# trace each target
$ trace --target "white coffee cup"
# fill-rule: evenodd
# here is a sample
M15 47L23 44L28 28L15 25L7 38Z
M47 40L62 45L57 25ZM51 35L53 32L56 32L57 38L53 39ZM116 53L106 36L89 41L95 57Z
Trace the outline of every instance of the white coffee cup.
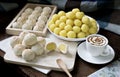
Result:
M105 36L98 34L93 34L86 37L86 48L89 53L93 56L107 56L111 53L108 51L107 50L108 40Z

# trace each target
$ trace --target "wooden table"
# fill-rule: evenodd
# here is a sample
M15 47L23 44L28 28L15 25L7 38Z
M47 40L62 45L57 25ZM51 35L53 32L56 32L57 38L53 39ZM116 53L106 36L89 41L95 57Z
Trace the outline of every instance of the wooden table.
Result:
M53 70L48 73L47 75L42 73L43 72L40 72L30 67L20 65L12 64L4 62L3 58L1 57L3 57L5 53L1 50L0 51L0 76L4 75L2 76L7 77L5 76L19 77L67 77L67 75L63 72L57 71L53 71ZM72 76L75 77L85 77L92 73L109 64L110 62L106 64L98 65L88 63L81 59L78 55L77 53L76 57L74 69L71 72ZM109 41L109 45L112 46L115 51L115 57L112 61L112 62L119 58L120 56L120 35L118 35L112 32L102 29L101 28L99 33L107 37ZM8 37L9 37L11 36L5 33L5 28L11 21L16 15L19 11L17 8L16 10L8 13L0 13L0 40L2 40ZM120 26L120 18L119 13L120 15L120 10L112 10L112 12L110 22L112 23L119 24ZM3 74L4 73L6 74Z

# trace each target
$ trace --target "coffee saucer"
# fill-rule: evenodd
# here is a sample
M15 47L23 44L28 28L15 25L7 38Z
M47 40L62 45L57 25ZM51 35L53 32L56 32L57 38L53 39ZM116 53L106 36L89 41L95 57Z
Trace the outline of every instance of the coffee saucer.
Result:
M87 62L94 64L104 64L109 62L112 61L115 55L115 53L113 49L110 45L107 45L107 48L109 48L105 50L107 51L107 50L111 51L111 53L107 56L99 56L95 57L91 56L91 55L86 49L86 43L84 42L80 44L77 49L77 52L80 58L81 58ZM97 53L97 50L96 51Z

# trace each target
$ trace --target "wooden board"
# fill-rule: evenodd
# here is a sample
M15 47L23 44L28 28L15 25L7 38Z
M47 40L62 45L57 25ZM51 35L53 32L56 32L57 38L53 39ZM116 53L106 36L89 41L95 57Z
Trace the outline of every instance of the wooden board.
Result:
M12 28L12 24L18 19L19 16L20 18L21 14L26 10L24 9L30 8L34 9L35 7L39 6L43 8L43 7L47 7L46 6L51 8L52 10L52 11L49 17L48 18L48 19L44 28L42 31L38 31L28 30L27 31L31 32L39 36L46 36L47 32L47 23L53 14L56 13L57 9L57 6L53 5L49 5L37 4L27 3L23 8L16 16L6 28L6 33L12 35L19 35L20 33L21 32L25 30L21 29Z
M29 62L26 61L20 57L15 56L15 54L14 54L12 49L10 45L9 44L8 42L9 49L8 47L9 52L7 52L4 56L4 60L7 62L17 64L29 66L35 66L44 68L48 68L54 70L62 70L60 69L59 68L56 62L56 59L61 58L66 64L68 68L68 70L72 71L71 70L73 69L75 61L76 56L76 52L78 43L77 42L73 42L65 41L59 39L50 34L51 35L48 35L46 39L48 39L52 41L56 42L57 46L59 43L63 43L62 42L68 45L68 52L70 53L64 54L57 52L52 52L46 55L45 54L41 56L36 57L33 61Z

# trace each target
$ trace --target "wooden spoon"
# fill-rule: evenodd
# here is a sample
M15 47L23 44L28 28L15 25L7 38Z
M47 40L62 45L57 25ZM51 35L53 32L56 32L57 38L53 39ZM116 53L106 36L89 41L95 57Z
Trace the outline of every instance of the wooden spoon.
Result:
M62 68L66 73L69 77L73 77L72 76L68 70L66 65L61 59L57 59L56 61L60 68Z

